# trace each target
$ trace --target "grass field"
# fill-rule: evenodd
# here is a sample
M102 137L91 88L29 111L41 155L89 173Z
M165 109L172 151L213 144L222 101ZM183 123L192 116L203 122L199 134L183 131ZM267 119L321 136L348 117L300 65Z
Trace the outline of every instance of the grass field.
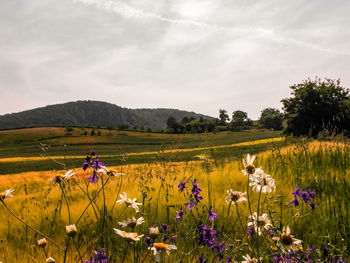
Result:
M110 152L97 151L101 160L109 167L118 164L114 169L125 174L114 177L100 174L96 184L89 183L88 178L94 172L92 167L85 172L81 169L82 159L57 159L65 162L65 168L78 167L73 170L77 174L71 178L55 184L50 183L49 179L63 173L62 166L56 164L56 171L32 171L28 165L21 173L10 172L0 176L1 190L16 188L12 198L6 198L0 210L0 262L45 262L46 257L51 256L58 262L79 262L79 253L84 260L88 260L95 250L106 249L110 262L155 262L156 258L144 243L150 236L155 242L176 245L177 250L171 250L169 256L154 247L159 253L161 262L199 262L200 254L209 262L226 262L229 258L242 263L247 254L264 262L282 262L282 257L291 257L290 262L340 262L349 260L349 245L350 150L348 142L324 142L301 140L283 141L279 139L259 141L263 136L250 134L256 143L233 144L251 140L233 138L225 144L223 138L230 134L217 134L220 138L213 137L205 142L188 142L186 149L191 145L200 149L179 151L180 147L166 148L158 152L146 153L153 149L131 152L127 158L121 159ZM275 180L276 190L269 193L257 192L247 184L249 178L240 171L244 168L240 159L248 153L258 153L254 166L260 167ZM114 232L113 228L123 229L117 223L133 216L144 217L145 222L137 227L128 226L124 230L144 234L140 241L129 242ZM266 215L271 222L270 231L261 229L261 235L248 232L249 216L255 212ZM293 192L298 185L302 189L311 189L316 193L310 202L305 203L302 195L299 199L299 206L292 206ZM44 168L54 161L21 160L0 162L0 169L13 165L14 170L31 162ZM140 212L115 203L122 192L141 203ZM294 247L293 251L284 248L282 240L288 241L288 235L281 233L286 225L291 226L293 237L303 241L301 245ZM185 206L193 192L193 182L195 178L201 189L199 195L203 197L190 211ZM225 199L229 189L246 193L247 202L228 204ZM31 229L31 226L51 238L64 249L59 248L50 242L43 251L36 243L42 236ZM68 238L65 232L65 225L76 224L78 231L74 238ZM158 236L151 236L147 229L156 225L161 229ZM208 217L209 207L218 215L212 222ZM180 193L178 189L179 181L187 181L185 190ZM181 207L184 211L181 221L174 219ZM14 218L6 207L29 225L25 225ZM204 225L217 231L211 235L205 231ZM90 147L82 153L73 153L69 156L89 154ZM17 148L17 154L8 153L7 157L22 156ZM204 239L199 229L199 224L203 224L201 230L205 232ZM163 224L168 224L170 229L163 228ZM312 210L311 202L318 208ZM154 136L171 136L159 134Z

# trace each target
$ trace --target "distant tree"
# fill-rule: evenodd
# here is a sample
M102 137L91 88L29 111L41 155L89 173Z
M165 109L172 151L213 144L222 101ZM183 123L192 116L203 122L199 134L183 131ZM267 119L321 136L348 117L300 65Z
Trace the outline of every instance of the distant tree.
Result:
M167 123L167 127L168 129L172 129L176 130L177 122L175 118L171 116L168 118L166 125Z
M96 130L92 129L90 135L93 136L95 135L95 131Z
M340 86L340 80L326 79L322 81L319 77L314 80L308 79L299 84L296 84L290 87L292 90L292 97L287 99L282 99L284 113L287 120L287 127L284 133L299 136L317 137L320 132L326 132L329 134L336 134L343 133L348 136L350 135L350 104L349 89L346 89Z
M233 130L239 130L243 128L247 128L252 125L252 122L248 117L247 113L243 111L239 110L232 112L232 117L230 125L230 128Z
M102 131L98 130L98 136L101 136L101 132Z
M270 129L278 130L282 130L283 126L283 115L278 109L270 108L265 108L261 113L261 115L259 121L260 125L265 128Z
M180 122L183 124L185 124L191 121L190 118L186 117L183 117L182 121Z
M229 117L226 110L224 109L220 109L219 111L219 115L220 125L227 125L225 124L229 121Z

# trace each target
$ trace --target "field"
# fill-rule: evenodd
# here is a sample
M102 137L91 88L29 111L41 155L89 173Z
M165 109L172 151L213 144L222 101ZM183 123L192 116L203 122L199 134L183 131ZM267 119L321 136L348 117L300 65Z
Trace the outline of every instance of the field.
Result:
M247 255L261 262L345 262L349 259L349 202L350 146L347 141L335 142L324 142L305 140L286 140L278 138L280 134L270 131L257 131L180 136L176 135L112 131L103 130L101 136L81 136L82 130L74 129L72 136L66 136L63 128L44 128L40 130L22 130L1 132L0 186L2 190L14 188L13 197L2 199L0 218L0 262L45 262L45 258L52 257L58 262L77 262L90 259L94 251L104 248L110 262L173 262L232 262L242 262ZM85 173L81 167L85 157L94 148L100 159L109 169L113 168L122 174L117 175L97 173L98 179L95 184L87 179L96 171L96 163L90 163ZM138 212L126 203L116 204L123 192L140 203ZM244 201L225 201L229 189L246 193ZM40 155L39 142L50 146L47 150L55 161L37 159ZM137 219L143 217L145 222L137 226L131 223L123 229L119 223L133 216ZM62 174L72 167L75 173L72 178L61 179L52 184L49 179ZM253 170L241 161L248 153L256 155ZM114 228L144 235L135 241L126 233L116 234ZM76 235L67 236L65 226L75 224L77 228ZM37 242L44 234L49 243L44 248L38 246ZM263 215L266 220L249 217L255 213ZM179 191L180 180L185 183L183 192ZM159 233L148 229L158 226ZM291 227L291 234L285 231L287 225ZM301 193L293 193L298 185ZM293 201L296 195L299 205ZM183 216L177 212L183 210ZM265 174L259 170L260 165Z

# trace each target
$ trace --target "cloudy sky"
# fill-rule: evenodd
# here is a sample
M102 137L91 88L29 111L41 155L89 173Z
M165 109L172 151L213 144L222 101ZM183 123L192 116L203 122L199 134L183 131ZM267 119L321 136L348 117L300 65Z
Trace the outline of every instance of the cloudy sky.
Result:
M132 108L151 107L177 108L217 116L219 107L231 112L238 109L247 111L250 117L256 119L264 107L281 107L280 100L290 96L289 86L310 77L318 76L341 79L343 86L350 88L350 0L296 0L290 1L268 0L75 0L0 0L0 114L15 112L46 105L84 99L101 100Z

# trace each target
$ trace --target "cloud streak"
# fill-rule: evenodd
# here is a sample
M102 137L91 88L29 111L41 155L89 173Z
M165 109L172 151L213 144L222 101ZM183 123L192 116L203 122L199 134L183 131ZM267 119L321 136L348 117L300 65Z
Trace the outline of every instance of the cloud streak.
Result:
M167 23L177 25L177 26L194 27L203 30L209 30L214 32L221 31L228 33L237 33L241 34L244 33L252 36L259 37L277 42L295 46L328 53L340 55L350 56L350 52L328 48L315 44L292 38L279 35L271 29L267 29L260 27L227 27L216 24L206 23L188 19L178 19L165 16L155 13L149 12L136 8L118 0L73 0L74 3L80 3L88 6L92 6L105 11L118 14L127 18L146 19L156 20Z

